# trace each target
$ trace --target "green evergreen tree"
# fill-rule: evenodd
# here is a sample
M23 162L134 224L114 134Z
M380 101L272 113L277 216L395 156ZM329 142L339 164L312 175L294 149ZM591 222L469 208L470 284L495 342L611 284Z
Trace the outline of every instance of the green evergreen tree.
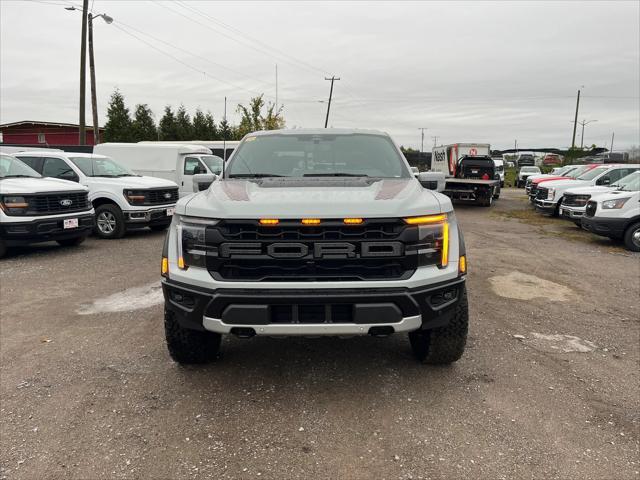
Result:
M106 142L128 142L132 141L132 121L123 96L117 88L111 95L107 111L107 121L105 125L104 138L102 139Z
M197 108L193 118L193 135L195 140L210 140L209 136L209 132L207 126L206 117L200 108Z
M137 104L132 125L132 141L157 140L158 138L158 132L153 117L153 113L147 104Z
M160 138L162 140L169 141L173 141L178 140L177 126L175 114L173 112L170 106L165 106L164 114L159 124Z
M180 105L176 113L176 127L178 140L194 140L193 126L189 115L186 111L184 105Z
M220 140L227 139L225 140L230 140L235 139L235 134L232 138L232 129L226 119L223 119L220 123L218 129L218 139Z
M205 116L205 125L206 135L205 140L217 140L221 138L212 115L210 111Z

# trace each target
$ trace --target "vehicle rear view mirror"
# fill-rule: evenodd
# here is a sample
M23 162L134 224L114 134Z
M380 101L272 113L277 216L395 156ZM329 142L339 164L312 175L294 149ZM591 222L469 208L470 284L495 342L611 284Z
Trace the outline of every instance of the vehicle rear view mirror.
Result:
M197 174L193 176L193 192L199 192L207 189L212 183L218 179L218 176L214 174Z
M445 187L445 177L444 173L440 172L420 172L417 177L419 181L423 187L431 190L435 190L439 192L444 191Z

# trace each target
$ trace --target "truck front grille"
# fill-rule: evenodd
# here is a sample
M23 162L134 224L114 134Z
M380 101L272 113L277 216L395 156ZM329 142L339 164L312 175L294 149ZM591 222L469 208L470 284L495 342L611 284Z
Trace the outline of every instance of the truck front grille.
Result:
M585 216L589 217L593 217L595 215L597 208L597 203L594 201L589 201L587 204L585 211Z
M586 205L591 196L591 195L566 194L565 194L563 198L563 205L568 206L572 206L581 207Z
M417 227L408 226L400 219L367 220L362 226L346 226L340 221L324 220L321 226L300 226L298 222L282 221L280 225L273 227L262 226L256 221L241 221L225 220L214 226L207 227L206 233L207 267L215 279L237 281L350 281L401 279L410 277L418 266L418 256L414 246L418 238ZM432 255L421 256L421 265L430 263L437 264L440 258L434 249Z
M548 189L543 187L538 187L536 190L536 199L545 200L547 199L548 195Z
M25 197L29 204L27 215L44 215L70 213L86 211L91 209L91 205L88 199L88 192L80 191L82 192L75 192L49 193L30 196Z
M155 189L145 190L145 205L152 205L169 204L174 203L178 200L179 196L178 192L178 188L163 188L161 189Z

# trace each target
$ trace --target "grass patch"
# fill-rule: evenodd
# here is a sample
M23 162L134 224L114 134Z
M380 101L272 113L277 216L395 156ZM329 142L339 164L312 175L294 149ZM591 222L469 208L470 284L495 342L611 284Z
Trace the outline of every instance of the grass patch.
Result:
M535 210L527 208L528 209L503 211L493 210L489 215L496 217L500 217L506 219L511 219L518 220L524 223L539 226L548 225L552 225L556 223L556 220L550 217L537 213Z

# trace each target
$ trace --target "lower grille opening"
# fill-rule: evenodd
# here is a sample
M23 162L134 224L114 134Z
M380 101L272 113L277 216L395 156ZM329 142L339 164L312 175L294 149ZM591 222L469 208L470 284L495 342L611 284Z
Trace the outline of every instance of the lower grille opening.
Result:
M270 323L351 323L354 321L353 308L353 304L335 304L331 305L317 304L308 304L306 305L272 305L270 308Z

